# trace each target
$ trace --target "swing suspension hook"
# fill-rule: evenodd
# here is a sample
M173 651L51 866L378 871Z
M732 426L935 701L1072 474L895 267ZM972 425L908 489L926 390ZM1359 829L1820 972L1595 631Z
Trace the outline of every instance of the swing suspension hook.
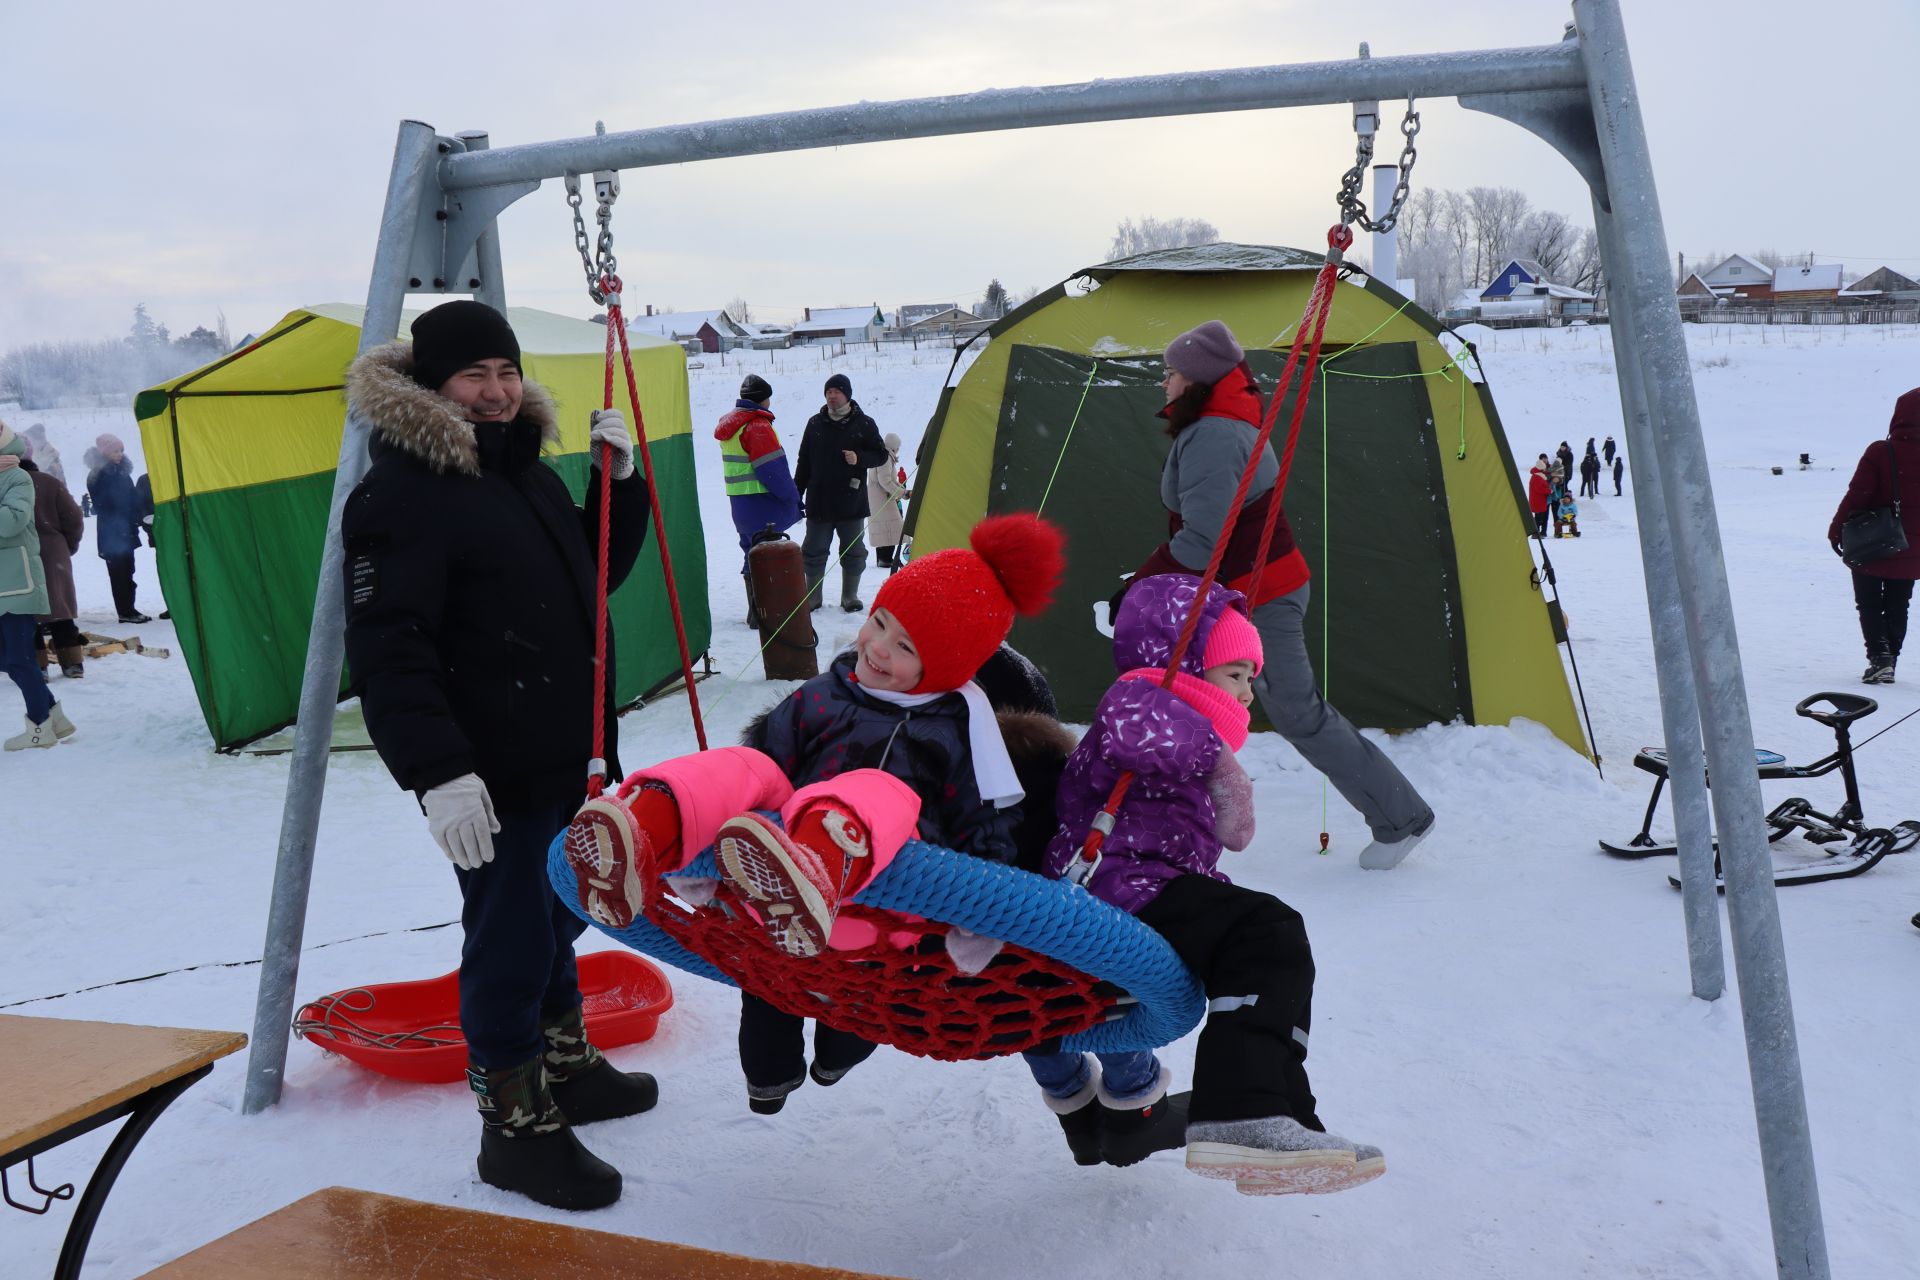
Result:
M596 194L598 235L597 241L589 236L583 212L584 200L581 175L573 173L565 175L566 200L572 211L576 249L580 255L589 295L596 304L607 305L610 293L617 298L618 282L618 262L615 254L611 221L614 203L620 192L618 171L604 170L593 173Z
M1417 157L1415 140L1420 128L1420 115L1414 108L1414 100L1410 96L1400 128L1404 138L1403 149L1398 161L1398 180L1387 211L1378 218L1371 217L1361 196L1374 153L1374 134L1370 128L1361 130L1357 137L1355 165L1343 174L1337 197L1342 224L1356 224L1368 232L1386 232L1393 228L1409 194L1411 173Z

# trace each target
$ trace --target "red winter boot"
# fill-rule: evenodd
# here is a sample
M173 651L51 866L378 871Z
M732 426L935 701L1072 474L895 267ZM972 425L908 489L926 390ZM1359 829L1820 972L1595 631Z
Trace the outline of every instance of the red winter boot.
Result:
M722 873L760 914L773 941L787 954L801 958L816 955L824 949L856 862L871 853L870 835L862 823L837 806L821 804L802 811L789 831L756 813L745 813L723 824L716 845Z
M657 784L646 783L626 799L603 795L585 802L566 831L564 849L576 875L578 898L594 921L609 928L625 928L645 910L648 884L661 853L669 853L678 842L679 817L670 792Z

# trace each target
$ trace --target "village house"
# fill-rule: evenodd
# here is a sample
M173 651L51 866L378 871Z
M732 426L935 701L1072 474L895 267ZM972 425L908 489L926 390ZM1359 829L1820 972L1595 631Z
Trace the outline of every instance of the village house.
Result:
M755 335L729 315L727 310L655 313L649 304L645 315L628 318L629 332L648 334L678 342L689 349L711 354L721 353L752 344Z
M864 307L806 308L802 322L793 327L792 340L794 345L816 345L827 342L875 341L887 327L885 316L876 304Z
M1778 267L1773 273L1771 292L1772 299L1778 303L1800 303L1836 300L1841 289L1843 267L1837 263Z
M1591 315L1594 310L1594 295L1550 280L1544 268L1537 261L1517 258L1509 261L1478 296L1480 318L1527 316L1570 316Z
M1718 296L1729 300L1760 301L1771 298L1773 289L1773 269L1743 255L1734 254L1700 275L1703 282Z

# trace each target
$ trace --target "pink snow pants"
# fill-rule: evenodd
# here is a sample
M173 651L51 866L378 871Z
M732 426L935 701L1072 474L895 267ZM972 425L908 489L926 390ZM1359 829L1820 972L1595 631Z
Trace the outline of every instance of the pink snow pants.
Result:
M681 859L678 871L713 844L723 823L748 810L777 810L783 827L790 827L802 812L819 803L833 803L861 823L869 833L871 850L865 871L844 890L850 897L888 866L905 842L915 836L921 808L920 797L901 780L880 770L858 769L796 790L771 758L753 748L733 746L674 758L630 775L619 791L623 797L643 782L656 782L669 788L679 813ZM875 942L879 930L861 920L836 919L829 945L838 950L855 950Z

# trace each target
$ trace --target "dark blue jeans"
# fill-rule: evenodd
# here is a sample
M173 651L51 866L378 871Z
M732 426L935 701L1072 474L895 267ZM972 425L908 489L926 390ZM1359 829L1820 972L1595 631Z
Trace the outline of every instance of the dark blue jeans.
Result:
M541 1027L580 1004L573 943L587 926L555 896L547 875L547 851L554 837L569 824L578 805L570 803L496 813L502 831L493 836L495 859L472 872L455 867L464 899L462 922L465 937L459 978L461 1023L472 1065L489 1070L512 1068L539 1056L544 1048Z
M1160 1072L1160 1062L1152 1051L1096 1054L1101 1065L1102 1081L1109 1096L1121 1101L1144 1094L1157 1082ZM1092 1075L1082 1053L1046 1053L1028 1052L1023 1055L1036 1081L1049 1097L1061 1100L1070 1097L1085 1087Z
M27 719L37 725L48 719L55 701L37 664L35 653L36 625L34 616L23 614L0 614L0 666L19 688L25 701Z

